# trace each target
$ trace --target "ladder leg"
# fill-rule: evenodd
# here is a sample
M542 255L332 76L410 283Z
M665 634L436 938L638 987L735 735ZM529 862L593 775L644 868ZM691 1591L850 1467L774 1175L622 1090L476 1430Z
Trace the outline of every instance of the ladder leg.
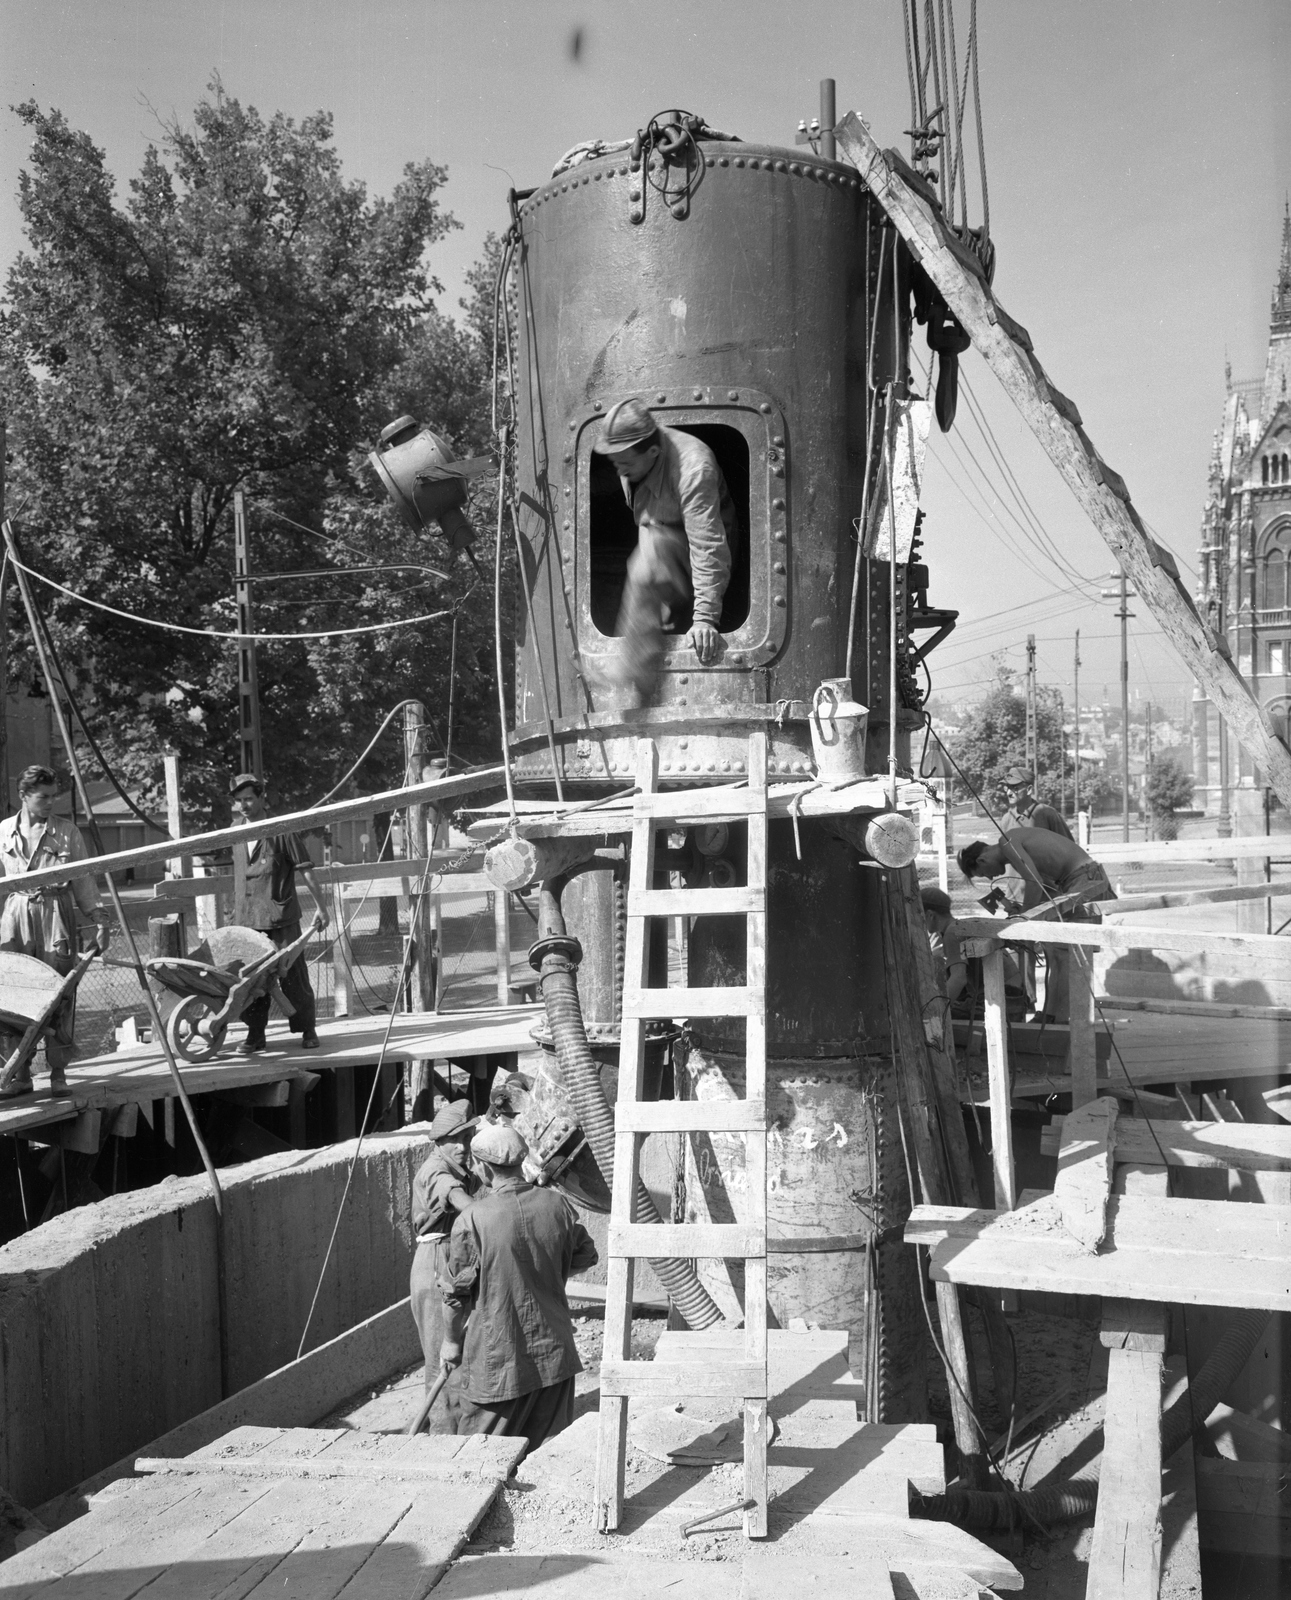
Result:
M613 1532L620 1526L624 1504L628 1397L608 1397L602 1394L599 1404L599 1425L595 1498L596 1527L600 1532ZM630 1259L612 1258L608 1264L604 1350L605 1357L626 1359L629 1355L634 1264Z

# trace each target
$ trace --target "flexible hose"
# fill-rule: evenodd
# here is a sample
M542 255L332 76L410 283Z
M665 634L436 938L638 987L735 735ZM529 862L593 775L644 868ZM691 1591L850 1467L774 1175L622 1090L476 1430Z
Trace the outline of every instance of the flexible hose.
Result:
M562 880L549 880L542 885L540 903L540 938L529 951L530 960L540 974L540 988L562 1078L582 1131L608 1189L612 1188L614 1165L614 1117L601 1082L600 1071L588 1043L575 979L583 951L577 940L567 936L558 898ZM700 1282L692 1264L684 1260L651 1258L649 1263L690 1328L700 1330L722 1321L722 1313ZM662 1220L643 1181L638 1177L636 1191L636 1220L656 1224Z
M1026 1519L1047 1525L1081 1518L1094 1513L1098 1492L1098 1473L1088 1471L1062 1483L1019 1492L981 1491L952 1487L942 1495L912 1496L912 1512L923 1517L952 1521L963 1527L981 1530L1010 1530ZM1189 1386L1161 1418L1161 1459L1165 1463L1202 1425L1245 1366L1272 1319L1267 1311L1239 1311Z

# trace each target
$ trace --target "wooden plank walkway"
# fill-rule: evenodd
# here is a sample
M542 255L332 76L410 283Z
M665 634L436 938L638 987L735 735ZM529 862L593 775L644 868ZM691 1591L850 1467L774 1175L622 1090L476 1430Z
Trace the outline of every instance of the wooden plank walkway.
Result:
M253 1057L242 1057L231 1044L214 1062L181 1066L181 1076L190 1095L274 1082L328 1070L376 1063L389 1019L380 1016L318 1021L319 1050L303 1052L286 1028L270 1031L268 1048ZM86 1111L163 1099L175 1092L164 1054L152 1045L90 1058L74 1063L67 1072L71 1095L53 1099L39 1082L36 1094L16 1101L0 1102L0 1134L20 1134L71 1119ZM387 1061L457 1058L524 1051L535 1048L530 1032L544 1017L540 1006L512 1006L451 1013L410 1013L395 1016L386 1057Z
M150 1600L212 1600L235 1593L246 1600L418 1600L430 1591L478 1524L523 1451L524 1441L486 1437L383 1435L343 1429L289 1429L242 1427L181 1461L163 1460L145 1477L120 1481L92 1500L89 1513L0 1565L0 1600L89 1600L127 1600L146 1587Z

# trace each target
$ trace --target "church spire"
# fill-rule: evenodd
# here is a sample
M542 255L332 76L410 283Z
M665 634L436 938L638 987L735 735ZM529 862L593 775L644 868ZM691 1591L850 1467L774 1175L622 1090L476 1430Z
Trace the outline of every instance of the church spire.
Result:
M1285 204L1280 265L1272 301L1270 332L1275 333L1291 333L1291 198Z

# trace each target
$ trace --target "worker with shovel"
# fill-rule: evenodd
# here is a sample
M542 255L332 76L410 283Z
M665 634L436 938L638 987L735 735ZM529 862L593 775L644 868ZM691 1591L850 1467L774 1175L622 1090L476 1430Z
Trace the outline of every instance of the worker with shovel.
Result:
M20 887L22 874L86 859L87 853L79 831L71 822L51 815L60 786L55 772L45 765L31 765L18 778L19 813L0 822L0 860L8 891L0 918L0 950L30 955L66 978L78 967L77 911L96 924L96 952L105 952L109 942L109 913L101 906L93 878L85 875L64 884L47 884L27 891ZM49 1019L45 1045L52 1095L67 1095L66 1070L74 1043L75 994L70 985ZM13 1098L33 1091L29 1048L26 1060L15 1062L12 1071L0 1076L0 1098ZM11 1060L26 1035L0 1025L0 1067Z
M412 1218L416 1247L410 1277L410 1305L424 1354L426 1388L428 1396L438 1373L445 1328L439 1279L443 1271L449 1237L456 1217L467 1210L483 1185L470 1167L468 1151L479 1120L466 1099L443 1104L431 1123L430 1137L436 1147L415 1173L412 1190ZM458 1407L455 1388L449 1384L446 1407L451 1432L455 1432Z
M596 1264L597 1248L568 1201L553 1188L536 1186L524 1177L525 1140L510 1123L485 1123L472 1137L472 1162L490 1187L454 1223L441 1279L446 1327L440 1366L450 1372L461 1366L458 1433L526 1437L532 1449L573 1422L576 1374L581 1370L566 1293L567 1278Z

